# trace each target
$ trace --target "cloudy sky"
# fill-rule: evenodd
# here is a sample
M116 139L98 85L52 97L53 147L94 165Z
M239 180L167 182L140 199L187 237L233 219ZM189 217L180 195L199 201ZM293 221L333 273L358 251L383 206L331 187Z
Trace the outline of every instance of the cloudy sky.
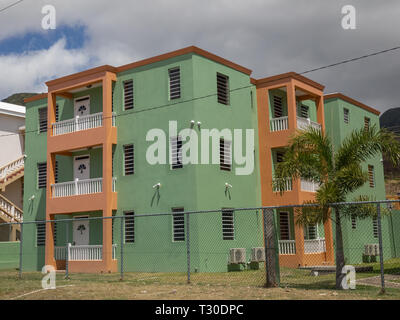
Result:
M252 77L259 78L292 71L300 72L393 47L400 46L400 0L371 1L273 0L130 0L68 0L25 0L0 13L0 100L15 92L46 92L45 81L100 65L107 64L117 66L191 45L198 46L253 70ZM400 105L400 50L398 50L347 64L307 74L312 79L326 85L325 93L341 92L383 111ZM356 9L356 30L344 30L341 25L342 15L341 10L344 5L353 5ZM55 30L43 30L41 26L43 17L42 6L52 4L56 9L56 20L57 26ZM17 0L0 0L0 9L12 4Z

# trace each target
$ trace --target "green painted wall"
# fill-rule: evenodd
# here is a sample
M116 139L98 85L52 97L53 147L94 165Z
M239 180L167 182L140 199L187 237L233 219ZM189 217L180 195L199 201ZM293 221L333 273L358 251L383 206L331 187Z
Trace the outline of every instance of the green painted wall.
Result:
M19 264L19 257L20 243L19 241L17 242L0 242L0 270L18 268Z
M335 98L325 100L325 121L327 134L333 142L335 151L341 143L354 129L358 129L364 127L364 117L370 118L370 125L376 125L379 129L379 117L376 115L341 99ZM355 229L352 228L351 219L345 219L342 226L346 263L361 263L364 250L364 245L369 244L378 243L378 239L374 237L373 230L373 223L371 219L367 219L362 221L358 220ZM367 195L378 200L386 200L383 167L381 160L382 156L376 156L363 165L366 171L369 164L374 166L375 180L375 187L371 188L368 183L349 196L347 200L351 201L359 195ZM382 220L382 227L384 251L384 259L392 257L393 253L393 246L390 235L389 220L387 217ZM349 109L349 123L344 123L344 108Z
M390 222L390 232L392 240L393 246L393 257L400 257L400 237L399 233L400 227L400 210L393 210L393 211L390 217L388 218Z

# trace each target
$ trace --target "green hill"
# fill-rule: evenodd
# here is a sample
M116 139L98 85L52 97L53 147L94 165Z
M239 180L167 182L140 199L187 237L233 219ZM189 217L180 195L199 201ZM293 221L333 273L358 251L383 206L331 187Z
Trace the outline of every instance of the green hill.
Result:
M380 126L383 127L387 128L392 131L399 132L400 130L400 108L393 108L384 112L380 117Z
M24 99L27 98L28 98L38 94L36 93L16 93L2 100L4 102L19 105L25 106Z

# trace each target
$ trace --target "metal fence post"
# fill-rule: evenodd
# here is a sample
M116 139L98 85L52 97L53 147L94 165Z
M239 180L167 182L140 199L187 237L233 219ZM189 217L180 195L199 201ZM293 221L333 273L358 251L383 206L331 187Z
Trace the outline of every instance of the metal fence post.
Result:
M191 264L190 251L190 227L189 218L190 216L187 212L186 217L186 238L187 256L187 283L190 284L190 277L191 273L190 271L191 267L190 262Z
M20 223L20 248L19 257L20 255L19 264L19 278L22 279L22 268L23 246L23 223L24 222Z
M380 265L381 279L381 293L384 293L385 291L384 269L383 252L382 230L381 221L381 207L380 203L377 203L377 214L378 226L379 246Z
M123 269L123 252L124 238L123 234L124 236L124 215L122 215L121 219L120 234L121 232L120 239L120 280L122 281L124 276Z
M275 246L277 241L276 236L275 224L273 210L269 209L263 209L264 238L265 252L266 283L266 287L277 287L279 284L279 257L276 251L277 247Z
M65 269L65 279L69 279L69 254L70 250L69 245L69 222L66 222L66 244L65 261L66 264Z

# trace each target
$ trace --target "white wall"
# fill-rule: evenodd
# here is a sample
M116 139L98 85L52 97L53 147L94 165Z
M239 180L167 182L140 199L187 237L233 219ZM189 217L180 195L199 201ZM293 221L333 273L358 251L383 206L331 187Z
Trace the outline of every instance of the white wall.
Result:
M0 167L14 160L15 160L23 155L23 137L19 133L19 128L25 125L25 118L17 117L9 115L0 114Z

